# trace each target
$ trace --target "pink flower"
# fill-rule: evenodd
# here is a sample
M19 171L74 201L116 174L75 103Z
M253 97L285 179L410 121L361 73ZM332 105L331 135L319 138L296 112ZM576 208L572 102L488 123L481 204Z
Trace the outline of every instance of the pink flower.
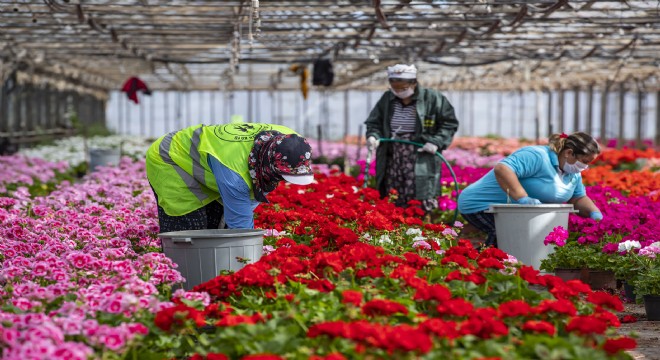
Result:
M117 350L121 348L125 345L125 340L122 335L118 332L113 331L106 334L100 336L100 340L103 345L109 349L113 350Z
M553 244L560 247L565 245L569 235L568 231L561 226L556 226L550 234L548 234L544 240L544 245Z

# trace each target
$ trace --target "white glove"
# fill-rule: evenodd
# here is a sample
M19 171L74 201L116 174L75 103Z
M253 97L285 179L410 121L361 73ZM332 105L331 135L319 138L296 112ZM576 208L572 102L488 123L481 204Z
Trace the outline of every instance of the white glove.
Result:
M434 154L437 152L438 148L438 146L429 142L426 142L423 147L418 149L417 151L420 152L424 151L429 153Z
M367 139L367 144L370 150L376 150L379 145L379 141L376 137L372 136L369 136Z

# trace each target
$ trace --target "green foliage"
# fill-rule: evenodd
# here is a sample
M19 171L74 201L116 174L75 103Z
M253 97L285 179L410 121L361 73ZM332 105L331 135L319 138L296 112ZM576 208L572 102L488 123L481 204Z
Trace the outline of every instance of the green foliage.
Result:
M565 245L561 247L555 247L555 251L549 255L547 259L542 259L540 269L544 271L552 272L556 269L562 268L567 269L579 269L586 268L596 270L614 270L616 263L615 259L610 255L603 253L601 244L581 244L573 240L569 239Z
M635 288L635 292L638 296L649 295L660 295L660 266L657 262L653 262L647 267L640 271L638 275L632 282Z

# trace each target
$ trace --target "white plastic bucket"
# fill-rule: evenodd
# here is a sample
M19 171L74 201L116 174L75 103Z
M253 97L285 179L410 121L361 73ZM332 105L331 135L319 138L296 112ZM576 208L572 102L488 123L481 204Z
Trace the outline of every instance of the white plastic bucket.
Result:
M96 168L99 166L118 165L120 161L121 155L120 149L116 148L90 148L89 151L89 157L90 161L89 166L90 172L96 171Z
M237 271L246 265L238 261L237 257L247 259L248 263L253 263L259 260L263 253L263 230L245 229L209 229L207 230L193 230L162 233L158 235L161 240L164 254L178 265L177 269L186 280L182 287L187 290L191 290L194 286L210 280L215 277L223 270L230 270Z
M547 235L551 233L555 227L560 226L567 230L569 214L575 212L572 204L552 204L532 205L510 204L492 204L487 212L494 214L498 248L516 257L519 261L536 269L540 267L541 261L554 251L554 245L545 246L543 242Z

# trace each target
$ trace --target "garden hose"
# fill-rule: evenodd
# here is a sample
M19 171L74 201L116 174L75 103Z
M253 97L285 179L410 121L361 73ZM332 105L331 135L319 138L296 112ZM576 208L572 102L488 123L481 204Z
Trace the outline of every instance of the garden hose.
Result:
M454 182L456 197L458 197L459 191L458 181L452 168L448 161L441 155L440 151L436 151L435 155L439 157L447 167L449 170ZM367 181L368 183L370 165L372 160L372 148L368 146L368 151L365 166L365 170L363 188L367 186ZM420 148L424 146L423 144L406 140L384 138L380 138L379 141L382 142L394 142L413 145ZM456 207L451 226L455 222L458 216L458 207Z

